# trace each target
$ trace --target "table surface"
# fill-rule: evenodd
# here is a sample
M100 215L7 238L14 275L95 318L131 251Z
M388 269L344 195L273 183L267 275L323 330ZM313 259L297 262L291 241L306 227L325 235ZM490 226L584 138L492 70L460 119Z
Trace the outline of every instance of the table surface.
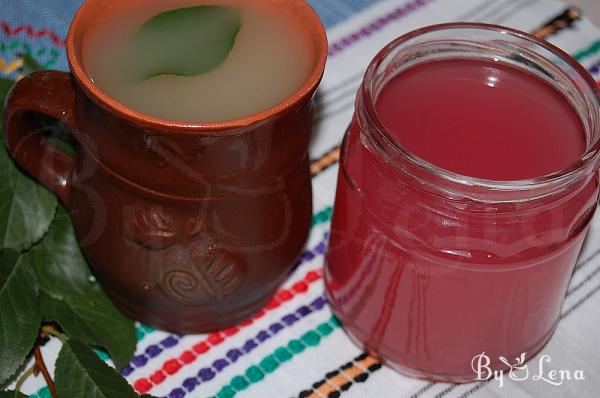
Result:
M455 385L428 382L405 377L390 370L352 344L332 316L323 294L322 265L337 177L337 164L329 162L331 151L338 146L352 113L354 95L366 65L378 50L395 37L421 26L461 19L502 24L533 32L545 26L546 38L577 58L596 79L600 79L600 30L591 23L592 18L600 27L600 0L594 0L431 0L309 0L326 24L330 43L329 61L317 99L317 117L310 155L319 162L314 164L314 210L313 227L305 250L295 271L262 315L235 329L210 335L178 336L137 324L138 349L134 358L122 372L138 391L171 398L216 396L223 397L287 397L301 395L315 397L360 397L465 398L469 396L492 397L600 397L600 310L600 211L596 214L566 296L560 323L553 338L541 353L551 357L552 363L543 363L545 371L552 369L583 370L586 380L572 380L556 387L542 380L506 381L501 388L497 381ZM64 42L69 22L82 0L0 0L0 75L19 76L18 52L29 52L48 68L65 69ZM35 398L49 398L42 376L28 379L23 390ZM583 11L583 16L566 24L551 22L575 4ZM56 339L51 339L42 349L52 372L60 344ZM539 355L530 362L532 373L538 373Z

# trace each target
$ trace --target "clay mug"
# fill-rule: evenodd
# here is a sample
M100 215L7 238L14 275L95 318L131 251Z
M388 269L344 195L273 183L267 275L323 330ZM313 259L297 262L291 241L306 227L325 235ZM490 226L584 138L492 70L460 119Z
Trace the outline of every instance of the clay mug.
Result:
M288 99L269 109L241 119L210 123L175 122L139 113L115 101L93 84L82 65L81 55L86 31L110 5L114 9L115 0L87 0L73 20L67 39L67 55L71 72L43 71L29 75L17 83L7 98L4 125L6 145L17 163L56 194L71 214L79 243L102 287L120 309L135 319L158 328L184 333L201 332L229 327L252 315L263 307L290 271L305 242L311 222L312 197L307 146L311 135L313 95L322 77L327 53L326 35L320 19L305 1L274 2L279 6L291 8L290 16L303 19L304 32L312 44L313 67L304 84ZM33 128L31 114L35 112L46 114L61 121L70 129L77 143L77 154L72 157L59 150Z

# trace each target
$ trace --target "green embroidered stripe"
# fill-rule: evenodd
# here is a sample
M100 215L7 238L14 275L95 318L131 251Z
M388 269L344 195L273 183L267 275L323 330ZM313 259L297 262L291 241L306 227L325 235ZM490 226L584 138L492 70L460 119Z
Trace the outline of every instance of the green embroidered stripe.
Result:
M315 328L306 332L298 339L292 339L285 345L274 350L272 354L266 356L255 365L249 366L243 374L233 377L229 383L221 388L214 398L232 398L239 392L244 390L253 384L260 382L267 376L272 373L281 365L309 348L318 346L322 342L325 337L329 336L332 332L340 327L339 321L333 316L327 321L322 323Z
M101 360L105 361L105 362L109 360L110 358L109 354L105 351L101 349L96 349L94 350L96 354Z
M580 61L591 56L600 51L600 39L592 44L587 48L583 50L582 50L574 55L573 56L576 60Z
M44 68L48 68L55 64L61 55L61 51L55 48L49 47L43 47L39 48L35 51L33 51L31 44L25 41L18 40L5 41L7 42L0 41L0 54L7 54L13 55L16 53L22 52L27 54L39 61L39 57L47 57L46 61L40 63Z
M149 326L138 323L136 323L136 338L137 342L139 342L145 338L148 335L154 332L156 330L155 329Z
M320 211L313 216L312 222L312 226L313 226L326 223L330 221L332 216L332 207L326 207L326 208Z
M49 391L48 387L44 387L35 393L29 396L29 398L52 398L52 396L50 390Z

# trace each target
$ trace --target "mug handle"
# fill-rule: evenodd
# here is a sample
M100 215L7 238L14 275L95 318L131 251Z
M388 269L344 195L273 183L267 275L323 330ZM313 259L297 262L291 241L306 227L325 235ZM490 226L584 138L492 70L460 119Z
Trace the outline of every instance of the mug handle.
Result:
M28 173L55 193L64 205L68 208L73 172L75 165L75 159L59 149L47 139L33 129L30 121L24 116L31 111L43 113L63 122L72 130L77 130L74 115L75 91L72 75L66 72L52 71L39 71L26 76L15 84L9 93L5 101L4 131L5 143L9 151L18 165Z

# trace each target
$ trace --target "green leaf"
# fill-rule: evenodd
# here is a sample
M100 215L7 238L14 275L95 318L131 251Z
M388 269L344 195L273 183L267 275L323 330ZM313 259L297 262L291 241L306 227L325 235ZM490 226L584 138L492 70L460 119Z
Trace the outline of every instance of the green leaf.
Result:
M55 196L45 188L37 183L22 172L15 166L4 146L3 137L0 131L0 248L10 248L20 251L27 249L47 232L56 210L57 200Z
M12 87L14 85L15 81L2 77L0 77L0 126L2 125L3 119L4 101L8 93ZM0 149L4 150L5 149L1 148Z
M134 321L128 318L115 308L93 277L86 261L77 243L69 215L63 207L59 205L54 221L49 231L40 242L23 255L21 261L29 265L36 273L42 296L42 303L46 321L57 321L69 336L79 338L89 344L104 347L109 353L117 368L125 366L134 354L136 342Z
M0 398L27 398L28 396L23 394L19 392L11 391L0 391Z
M45 321L53 321L58 322L69 337L81 340L88 344L105 348L109 353L116 367L120 369L128 363L135 349L135 338L131 342L130 329L133 322L122 315L106 297L97 297L92 300L86 297L81 297L77 299L59 300L42 293L41 305Z
M0 385L7 381L23 363L33 346L41 323L42 315L40 311L38 300L38 288L35 274L32 269L18 261L19 255L13 250L3 250L0 255Z
M0 99L4 99L12 86L13 84L14 86L15 81L2 77L0 77Z
M4 101L9 91L14 83L13 81L0 77L0 127L2 126L4 113L3 111L4 107ZM5 151L5 149L4 148L0 148L0 150ZM0 135L2 134L1 127L0 129Z
M171 10L160 13L144 23L134 35L127 46L123 59L124 77L131 82L139 82L160 75L170 75L191 76L205 73L217 67L226 59L232 48L241 26L241 13L238 9L224 6L197 6Z
M74 339L69 339L67 343L63 346L56 361L55 376L55 383L59 397L119 398L139 398L124 378L98 358L96 354L84 343Z
M21 53L20 52L19 57L23 59L23 74L27 75L33 72L43 69L43 67L30 55L26 53Z
M88 265L78 245L69 214L62 205L58 205L54 221L49 230L42 240L22 256L22 261L27 263L35 270L41 290L53 297L59 299L73 298L87 295L94 296L103 294L98 284L94 282Z

